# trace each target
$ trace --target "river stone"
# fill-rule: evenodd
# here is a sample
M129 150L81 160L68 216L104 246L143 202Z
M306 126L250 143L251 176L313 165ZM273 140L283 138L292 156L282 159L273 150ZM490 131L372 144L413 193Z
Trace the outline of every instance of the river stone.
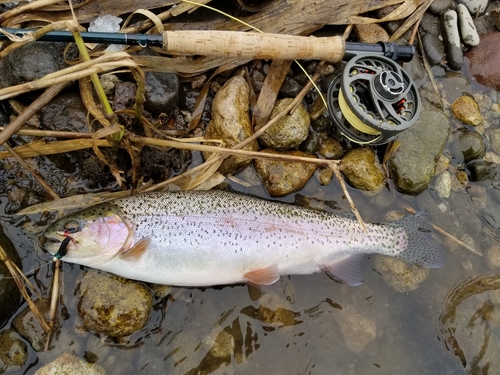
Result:
M79 92L70 92L66 93L63 93L57 96L40 109L40 119L41 127L45 129L57 131L69 131L81 133L87 133L89 132L87 119L88 111L83 103Z
M465 7L469 10L470 14L474 16L483 14L486 10L488 6L489 1L487 0L458 0L459 3L465 5Z
M445 44L446 56L448 65L450 69L455 70L460 70L462 66L463 62L463 54L460 37L458 29L458 18L457 13L453 10L449 10L441 16L441 24L442 32Z
M206 128L205 139L220 139L224 140L226 147L232 147L246 139L253 134L249 116L249 89L246 80L240 76L235 76L226 82L222 88L216 93L212 106L212 119ZM252 160L246 157L232 155L226 158L221 165L218 171L222 174L234 173L244 168L250 164ZM258 151L258 141L254 141L243 148L245 150ZM206 160L211 153L204 152L203 156Z
M91 364L69 353L64 353L58 358L42 367L35 372L35 375L105 375L106 371L100 366L96 364Z
M500 154L500 129L498 128L494 129L492 129L490 133L490 143L491 147L495 153Z
M145 75L145 90L146 88L144 108L152 114L156 116L160 115L162 113L169 115L176 109L179 101L179 79L177 75L173 73L153 72L147 72Z
M370 191L377 190L383 186L385 180L384 175L379 164L376 160L376 156L373 150L368 147L360 147L362 148L351 149L342 159L340 169L349 182L355 187L361 190Z
M149 319L153 301L151 291L143 284L113 275L93 270L89 270L84 274L79 290L80 299L78 305L78 310L84 325L87 330L114 337L120 337L129 335L143 328Z
M431 65L439 65L443 61L444 57L445 48L444 47L444 43L436 36L432 34L428 33L422 37L422 43L428 60Z
M374 44L380 42L389 42L389 36L386 30L381 26L377 24L355 24L355 31L358 38L359 42L364 43L372 43Z
M320 154L321 155L327 159L330 159L337 160L341 158L344 152L344 150L340 142L332 138L328 137L328 138L322 141L321 144L319 152Z
M376 336L376 326L374 320L370 317L357 311L352 305L343 304L341 310L336 309L333 313L335 319L339 326L344 337L345 343L349 350L355 353L361 352Z
M488 179L493 180L498 173L498 166L496 163L483 160L475 160L467 163L466 167L470 174L470 180L476 182L482 181Z
M319 151L320 147L320 137L317 132L311 131L306 139L300 146L300 150L305 152L309 154L314 154Z
M429 6L429 11L433 13L438 15L447 10L451 8L452 4L452 0L434 0Z
M43 352L47 338L47 334L34 316L29 307L27 307L13 319L12 325L18 333L30 342L34 350ZM35 305L43 317L46 317L50 309L50 302L48 298L41 298L34 301ZM57 331L58 325L57 319L54 323L54 331Z
M312 176L318 165L301 163L291 163L271 160L259 159L254 159L254 166L257 173L260 177L265 188L269 195L273 197L281 197L301 189L308 181ZM301 151L281 151L266 149L261 152L314 158L315 157Z
M307 137L309 133L310 120L309 115L302 104L300 103L291 114L286 115L281 118L261 135L259 138L260 143L266 148L279 149L289 149L298 147ZM269 118L273 118L294 100L290 98L278 100Z
M476 159L483 158L485 155L485 146L481 135L475 132L464 129L459 129L454 132L454 139L452 144L452 148L454 152L454 156L460 161L466 163Z
M449 198L449 197L451 193L451 175L448 171L444 171L444 172L437 176L434 184L434 188L437 194L440 198Z
M464 95L454 100L451 106L451 110L453 114L457 119L463 123L470 125L476 126L482 123L483 118L479 110L479 106L472 96L468 95Z
M500 32L495 32L481 35L480 42L478 45L467 52L466 56L469 60L470 66L470 72L476 79L478 83L496 90L500 90L500 64L497 63L500 61L500 48L497 47L500 45Z
M451 125L449 119L443 112L428 105L424 105L420 116L416 123L411 127L397 136L397 141L402 143L390 159L389 164L390 173L397 190L405 194L415 195L425 190L434 174L437 162L443 150L448 137Z
M461 38L464 43L470 46L475 46L479 44L480 39L473 21L471 15L465 5L461 4L457 4L457 12L459 21Z
M0 260L0 328L8 321L19 306L21 302L21 295L17 286L10 272L4 262ZM2 227L0 227L0 244L8 257L10 259L21 269L22 269L21 261L17 252L14 246L8 237L4 233Z
M0 60L0 86L5 87L12 86L36 80L41 78L48 74L58 71L66 67L63 56L66 43L44 42L35 42L26 44L10 53L4 58Z
M10 329L0 333L0 373L7 372L11 372L19 369L24 366L28 359L29 355L26 345L18 336L14 330Z
M404 261L392 257L377 255L374 258L373 264L377 272L381 274L385 282L395 290L401 293L405 293L417 289L420 283L426 279L430 269L416 266Z

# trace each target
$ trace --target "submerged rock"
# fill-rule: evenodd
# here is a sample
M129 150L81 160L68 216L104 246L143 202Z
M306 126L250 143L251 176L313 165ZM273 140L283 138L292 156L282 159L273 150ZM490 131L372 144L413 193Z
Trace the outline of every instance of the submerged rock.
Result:
M21 302L21 295L17 286L10 272L4 262L0 261L0 328L10 319L12 315L17 309ZM7 255L18 267L22 267L19 256L14 246L8 237L4 233L2 228L0 226L0 244Z
M264 147L275 149L289 149L298 147L307 137L309 133L310 118L309 115L302 104L299 104L292 113L281 118L259 137L259 140ZM271 119L275 116L291 103L294 100L288 97L277 102L270 116Z
M312 176L318 165L301 163L293 163L260 159L254 160L254 166L258 175L259 175L266 190L271 197L280 197L301 189ZM313 156L300 151L281 151L266 149L261 152L314 158Z
M419 118L415 124L407 130L397 135L397 140L402 144L389 160L389 167L391 175L397 190L405 194L415 195L425 190L434 174L437 162L443 150L446 143L451 125L447 116L441 111L425 104Z
M373 263L375 268L382 276L385 282L395 290L401 293L405 293L417 289L420 283L422 283L427 277L429 273L429 269L416 266L404 261L390 257L376 255Z
M58 358L42 367L35 372L35 375L64 375L68 374L89 375L105 375L106 371L100 366L96 364L91 364L69 353L65 353Z
M148 321L153 302L152 293L144 284L94 270L89 270L84 275L79 289L80 299L77 307L86 329L113 337L127 336L142 328Z
M253 132L249 116L249 89L246 80L240 76L235 76L225 83L223 87L217 92L212 105L212 119L206 128L205 139L222 139L225 143L226 147L232 147L251 136ZM222 174L233 173L243 169L251 163L252 159L246 157L231 155L224 160L218 171ZM253 141L242 149L244 150L257 151L258 147L257 141ZM210 153L203 152L204 159L209 158Z
M479 106L472 96L468 95L464 95L454 100L451 106L451 110L454 116L460 121L466 124L476 126L482 123L483 118L479 110Z
M25 343L17 335L14 330L9 329L0 333L0 373L7 372L11 372L19 369L24 366L28 359L29 354Z
M367 147L362 147L360 148L350 150L342 159L340 169L349 182L355 187L361 190L372 191L379 189L384 185L385 180L384 175L379 164L376 160L376 156L373 150Z
M376 336L376 325L372 318L359 312L352 305L342 305L342 310L335 310L334 317L337 322L338 323L344 337L347 348L353 352L358 353L362 351Z
M458 129L455 133L456 133L452 144L452 151L454 151L454 156L460 161L466 163L476 159L483 158L485 155L485 145L482 138L480 134L466 129Z
M12 325L19 334L27 339L31 344L34 350L43 352L47 338L47 334L31 311L29 307L26 307L21 313L16 316L12 323ZM41 315L45 317L50 308L50 301L46 298L34 300L34 303ZM54 332L58 327L57 319L54 324Z

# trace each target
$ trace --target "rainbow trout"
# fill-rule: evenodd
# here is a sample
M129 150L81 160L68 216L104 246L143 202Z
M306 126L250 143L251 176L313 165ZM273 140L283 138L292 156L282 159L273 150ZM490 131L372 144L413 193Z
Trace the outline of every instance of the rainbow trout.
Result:
M426 267L435 268L443 266L445 262L443 251L433 239L422 218L416 214L386 225L368 224L367 234L357 221L314 210L221 191L182 192L153 193L129 197L97 205L69 215L50 225L44 233L44 249L55 255L64 240L67 252L63 260L113 273L128 278L155 283L182 286L208 286L247 282L263 285L275 283L281 275L304 274L326 271L349 285L360 285L363 281L360 264L364 254L377 253L391 256Z

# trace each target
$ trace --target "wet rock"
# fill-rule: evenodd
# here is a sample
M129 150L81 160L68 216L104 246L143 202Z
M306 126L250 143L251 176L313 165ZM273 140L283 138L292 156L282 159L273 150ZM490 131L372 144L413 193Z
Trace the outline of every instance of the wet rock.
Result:
M460 129L455 132L452 147L454 152L454 156L461 162L467 163L475 159L483 158L485 154L485 146L482 137L478 133L464 129Z
M254 159L254 166L257 173L260 177L265 188L269 195L273 197L280 197L301 189L311 177L318 166L312 164L298 163L291 163L260 159ZM314 157L301 151L281 151L266 149L261 152L307 157Z
M304 142L300 145L300 150L305 152L309 154L314 154L319 151L320 147L320 139L319 135L315 132L310 132L308 136Z
M231 147L246 139L253 134L249 116L249 89L246 80L240 76L235 76L225 83L223 87L218 91L214 99L212 107L212 119L206 128L205 139L223 139L227 147ZM251 159L244 157L231 155L225 159L219 169L220 174L234 173L239 170L243 169L251 163ZM243 148L246 150L256 151L258 148L258 142L254 141ZM210 153L203 153L205 160L209 157Z
M302 90L303 86L298 82L294 79L289 77L286 77L281 87L279 92L284 96L289 98L293 98L297 96L300 91Z
M396 188L399 191L406 194L415 195L425 190L434 174L437 161L442 153L445 144L448 138L449 131L451 126L450 121L444 113L427 105L424 105L420 117L414 125L402 133L398 134L397 139L402 144L389 160L389 169Z
M492 269L496 269L500 268L500 245L496 243L494 243L490 248L486 250L485 257L487 261L487 265Z
M39 42L35 43L29 43L9 53L6 57L0 60L0 69L3 73L0 76L0 86L5 87L11 86L40 79L46 75L62 69L66 67L63 56L65 43Z
M265 80L265 76L260 70L254 69L251 74L250 77L250 81L255 92L258 93L261 91L263 85Z
M332 181L333 177L333 171L329 168L321 168L318 175L318 179L321 185L325 186L329 184Z
M460 37L458 29L458 18L457 14L454 10L450 10L442 15L441 20L441 27L443 36L445 43L446 56L448 65L450 69L455 70L460 70L462 66L463 62L463 54Z
M144 108L156 116L162 113L169 114L175 110L179 101L179 79L177 75L173 73L153 72L147 72L145 75L145 90L146 88Z
M452 4L452 0L435 0L430 4L429 9L429 11L433 13L438 15L451 8Z
M341 166L341 171L350 183L355 187L361 190L372 191L379 189L384 185L385 179L383 173L373 150L367 147L362 147L360 148L350 150L342 159Z
M115 87L114 94L114 110L121 110L125 109L132 108L135 102L136 88L137 90L136 84L131 82L125 81L123 82L118 82Z
M465 5L461 4L457 4L457 12L459 21L461 38L464 43L470 46L475 46L479 44L480 39L473 21L471 15Z
M12 275L3 261L0 261L0 328L10 319L12 315L17 309L21 302L21 296L18 288L15 282L11 277ZM19 256L14 246L8 237L4 233L2 228L0 226L0 245L6 253L9 259L10 259L22 270L22 266Z
M0 373L7 372L11 372L19 369L24 366L28 359L29 354L26 345L13 330L9 329L0 333Z
M491 16L491 20L493 21L495 25L497 30L500 30L500 5L497 4L496 6L492 6L490 12Z
M491 147L495 153L500 154L500 129L492 129L490 133L490 143Z
M385 42L389 42L389 36L383 27L377 24L355 24L355 31L358 38L359 42L364 43L372 43Z
M319 133L324 132L332 128L333 127L333 123L331 118L323 116L320 116L315 120L311 122L311 126L313 130Z
M451 106L451 110L453 114L457 119L463 123L471 125L476 126L482 123L483 118L479 110L479 106L472 96L468 95L463 95L454 101Z
M45 129L59 131L70 131L82 133L89 133L87 117L88 112L82 101L79 93L75 92L61 94L52 100L40 110L40 119L41 127Z
M470 180L476 182L482 181L488 179L493 180L496 176L498 172L498 166L496 163L490 162L483 160L476 160L469 162L466 166L470 174Z
M12 325L18 333L30 342L34 350L39 351L43 351L47 339L47 335L29 308L27 307L13 319ZM46 316L50 308L50 301L46 298L34 300L35 304L42 316ZM55 323L55 331L57 328L57 320Z
M341 310L335 310L334 317L340 328L344 338L347 348L353 352L358 353L362 351L376 336L376 325L372 318L359 312L352 305L343 304Z
M156 182L163 181L171 177L173 173L177 174L187 169L192 160L192 156L191 151L172 148L168 149L162 147L146 146L142 148L140 155L141 165L140 174Z
M497 61L500 61L500 50L498 47L500 44L500 31L487 34L481 35L480 42L477 46L471 49L466 55L469 60L470 66L470 73L476 78L477 82L485 86L500 90L500 66Z
M422 43L428 60L431 65L438 65L443 61L444 57L445 50L444 43L436 36L432 34L428 33L422 37Z
M474 16L483 14L486 10L488 6L489 1L487 0L458 0L459 3L464 5L470 13L470 14L475 15Z
M374 259L374 267L382 276L385 282L395 290L401 293L405 293L417 289L420 283L426 279L429 273L429 269L415 266L407 262L395 258L378 255Z
M451 177L450 172L446 171L441 174L437 176L434 186L434 188L437 194L440 198L449 198L451 191Z
M78 311L87 330L114 337L120 337L130 335L143 327L148 321L153 301L151 291L143 284L109 274L99 272L95 270L89 270L84 274L79 290L80 299L78 305Z
M296 148L308 137L310 121L309 115L302 104L299 104L292 113L281 118L259 137L259 140L264 147L276 149L283 149ZM271 114L271 119L275 116L291 103L294 99L287 98L277 101L277 102Z
M440 34L439 17L429 12L425 12L420 23L419 27L422 32L426 34L431 34L437 37ZM437 13L440 14L441 12ZM435 3L434 1L433 4Z
M327 159L337 160L341 158L344 153L344 150L340 142L334 139L329 137L321 142L321 146L319 151L320 155L321 155Z
M105 375L106 371L100 366L96 364L90 364L70 353L65 353L58 358L42 367L35 372L35 375L63 375L67 374L90 375Z

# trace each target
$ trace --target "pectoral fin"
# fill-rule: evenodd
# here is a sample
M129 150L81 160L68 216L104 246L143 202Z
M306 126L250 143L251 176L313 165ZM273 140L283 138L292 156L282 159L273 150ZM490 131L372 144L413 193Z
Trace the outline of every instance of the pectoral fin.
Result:
M276 263L272 264L272 265L262 268L254 270L248 272L244 275L247 280L251 283L259 285L268 285L273 284L280 279L279 269Z
M127 250L123 251L120 255L121 258L132 261L136 261L140 259L149 246L151 242L151 238L147 237L145 237L138 241L134 246Z
M323 266L322 269L328 274L350 286L355 286L360 285L364 283L364 279L362 269L361 267L364 254L352 254L339 259L334 262L334 263Z

